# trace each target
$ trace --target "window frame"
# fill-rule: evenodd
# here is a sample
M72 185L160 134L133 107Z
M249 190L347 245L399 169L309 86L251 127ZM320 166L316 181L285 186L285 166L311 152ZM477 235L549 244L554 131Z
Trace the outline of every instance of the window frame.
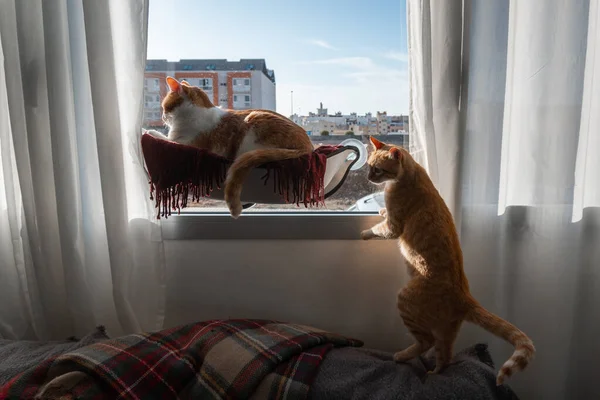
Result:
M243 211L241 216L237 219L233 219L227 210L219 211L205 211L201 208L192 207L184 209L179 213L175 212L167 218L161 217L161 226L163 239L168 240L361 240L360 233L364 230L370 228L383 220L378 211L334 211L321 208L306 208L301 205L295 209L282 211L265 209L248 211ZM380 187L375 193L383 192L384 188Z
M234 219L226 212L213 212L191 211L161 219L162 236L164 240L361 240L360 234L363 230L368 229L384 219L378 214L374 212L320 211L299 211L279 212L259 211L248 213L243 213L238 219Z
M205 77L203 78L199 78L198 87L205 91L214 91L214 85L213 78L209 77Z
M251 80L248 78L233 78L232 86L237 87L250 87L251 85Z
M162 232L162 240L287 240L362 240L360 236L361 232L384 220L376 211L371 212L359 211L334 211L317 208L306 209L300 205L296 211L280 211L266 210L245 212L237 219L233 219L227 211L218 212L212 211L204 211L200 208L182 210L179 214L175 212L167 218L163 217L158 221ZM251 78L232 78L233 89L238 88L243 89L238 95L245 95L243 90L253 87ZM195 70L192 65L184 65L182 70L187 71ZM152 88L160 89L158 78L150 78L158 84ZM227 82L219 82L218 86L227 86ZM146 66L145 70L154 70L154 65L150 68ZM143 86L148 89L147 80ZM213 90L218 90L213 83Z

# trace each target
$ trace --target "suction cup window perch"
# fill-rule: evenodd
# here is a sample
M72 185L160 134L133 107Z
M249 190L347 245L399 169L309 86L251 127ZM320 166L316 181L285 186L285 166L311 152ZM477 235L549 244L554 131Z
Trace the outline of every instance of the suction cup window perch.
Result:
M367 149L361 142L355 139L349 139L336 146L319 146L310 155L282 161L268 163L251 171L244 183L241 198L245 210L258 203L267 204L294 204L309 207L324 205L325 200L336 192L343 184L350 170L356 170L362 167L366 161ZM151 197L155 200L158 211L157 218L170 216L174 210L178 212L187 206L190 196L192 201L205 197L218 200L224 200L223 183L231 161L210 152L189 146L158 139L144 132L141 141L143 155L150 182Z

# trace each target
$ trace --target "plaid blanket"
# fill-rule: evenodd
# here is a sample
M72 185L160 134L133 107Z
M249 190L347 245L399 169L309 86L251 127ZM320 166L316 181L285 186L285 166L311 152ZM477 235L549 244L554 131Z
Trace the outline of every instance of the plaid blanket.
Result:
M96 343L50 359L14 378L0 389L0 399L10 398L113 399L168 399L172 398L231 399L306 399L312 382L325 355L333 346L362 346L362 342L310 327L267 320L213 320L145 334L135 334Z

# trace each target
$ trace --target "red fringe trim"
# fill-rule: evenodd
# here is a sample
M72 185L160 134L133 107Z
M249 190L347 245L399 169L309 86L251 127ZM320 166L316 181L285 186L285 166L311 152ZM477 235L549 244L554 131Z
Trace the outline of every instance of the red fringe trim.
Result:
M190 146L159 139L149 134L143 134L141 141L143 154L150 179L150 198L154 200L158 218L171 216L174 209L178 212L187 206L190 194L193 201L197 201L202 197L209 197L214 188L221 188L231 161L213 153ZM324 205L324 177L328 155L337 150L340 146L321 146L309 155L292 159L267 163L260 167L267 170L262 178L266 186L271 177L274 191L279 194L286 203L299 205L303 203L305 207Z

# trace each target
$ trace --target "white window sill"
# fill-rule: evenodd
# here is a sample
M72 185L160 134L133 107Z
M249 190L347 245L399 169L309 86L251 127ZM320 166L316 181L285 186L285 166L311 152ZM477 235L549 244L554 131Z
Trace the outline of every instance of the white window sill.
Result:
M163 240L360 240L361 231L369 228L381 221L382 217L376 213L340 212L285 212L275 213L266 211L264 212L248 212L236 220L230 217L227 212L217 213L187 212L161 219Z

